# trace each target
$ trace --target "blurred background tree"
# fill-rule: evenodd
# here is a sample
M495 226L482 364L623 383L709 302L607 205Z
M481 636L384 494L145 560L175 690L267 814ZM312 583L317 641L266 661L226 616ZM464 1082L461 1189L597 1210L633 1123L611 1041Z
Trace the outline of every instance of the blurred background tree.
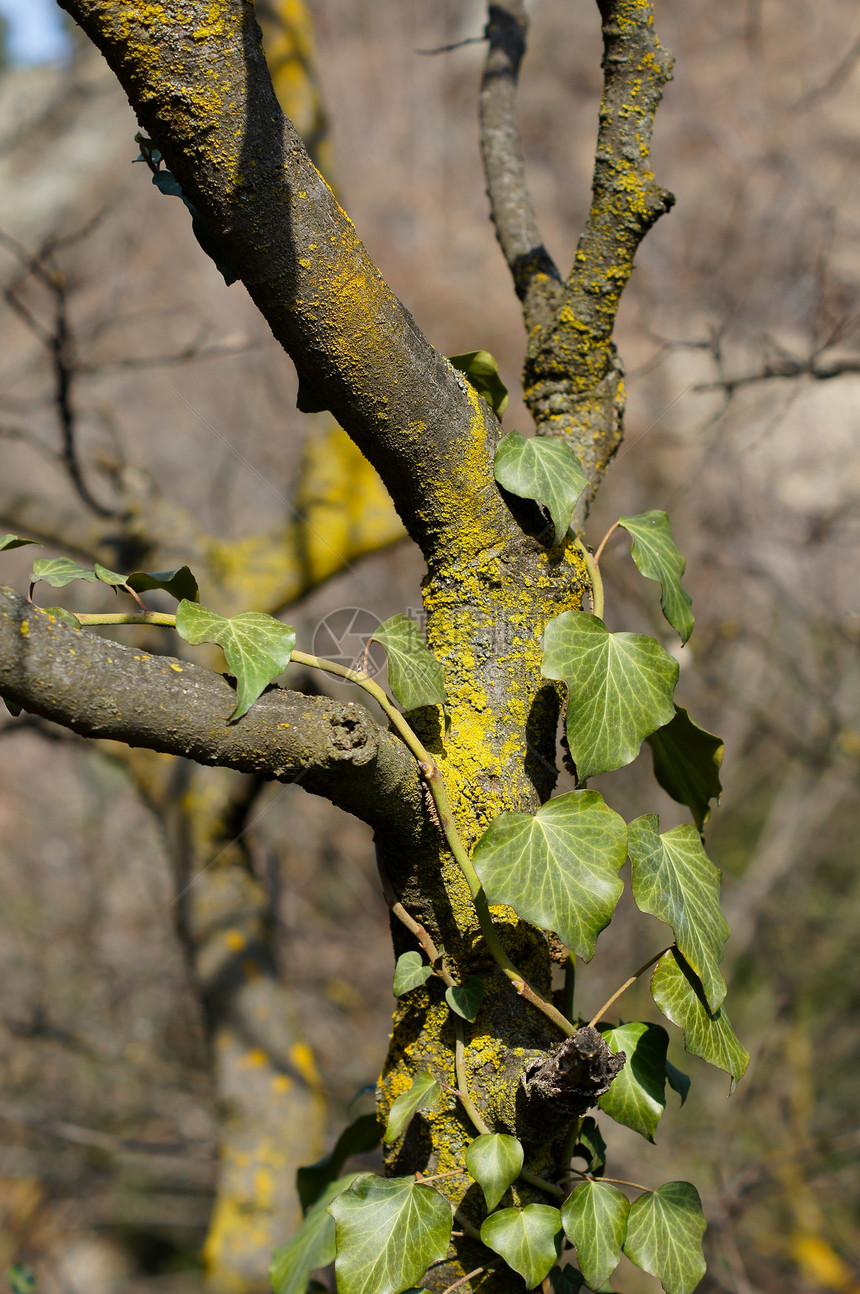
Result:
M618 328L629 377L628 436L601 492L594 523L654 505L670 509L699 623L684 699L726 738L725 795L708 833L733 927L733 1016L755 1062L725 1125L723 1084L693 1064L692 1118L665 1127L673 1174L699 1182L710 1222L709 1292L858 1290L857 977L852 956L860 910L856 786L860 761L858 584L860 191L856 179L860 30L850 2L663 0L660 30L678 60L657 127L655 168L680 201L642 247ZM11 720L0 727L0 965L5 989L0 1017L0 1269L16 1258L36 1268L40 1291L196 1291L205 1277L215 1290L265 1290L268 1254L292 1226L294 1166L317 1157L357 1090L377 1077L391 1010L387 923L367 829L295 787L272 786L105 743L97 752L48 725ZM305 641L329 612L355 606L381 618L418 605L418 564L369 468L325 418L295 411L296 379L238 284L228 289L195 244L181 204L164 201L133 159L136 124L114 81L93 51L75 46L65 65L7 69L0 79L0 337L0 527L39 536L54 551L120 568L192 564L212 606L290 611ZM482 45L422 54L482 34L481 5L315 2L288 3L258 5L278 92L328 177L334 174L370 253L441 352L490 349L514 393L523 348L518 309L487 218L474 117ZM533 194L550 248L571 249L588 205L601 41L593 4L536 3L518 104ZM628 627L663 633L611 547L604 560ZM614 1149L635 1181L645 1146L613 1126ZM647 808L635 765L624 777L629 817ZM3 579L24 587L27 552L6 557ZM655 1285L628 1267L622 1273L627 1294ZM515 398L505 425L528 428ZM294 458L284 461L283 429L293 429ZM584 991L606 996L596 968Z

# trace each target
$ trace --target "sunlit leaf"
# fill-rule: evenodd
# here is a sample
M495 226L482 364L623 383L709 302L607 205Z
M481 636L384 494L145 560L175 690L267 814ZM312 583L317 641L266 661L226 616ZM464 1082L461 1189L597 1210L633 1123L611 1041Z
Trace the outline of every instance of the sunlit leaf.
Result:
M445 705L445 689L444 668L427 649L417 622L399 612L374 630L373 639L383 645L387 654L389 683L393 694L406 712L424 706Z
M231 722L245 714L265 689L288 666L295 643L295 630L263 612L244 612L230 618L223 617L185 598L179 603L176 615L176 630L183 639L193 645L208 642L218 643L222 648L230 671L237 681L237 704L229 718Z
M27 538L23 538L13 533L7 533L0 536L0 551L13 549L32 544L41 546L39 541Z
M730 929L719 907L720 873L706 855L696 828L691 824L684 824L660 835L658 815L648 814L637 819L629 825L629 850L632 866L632 891L639 910L657 917L672 927L679 950L703 983L710 1009L716 1009L725 996L726 984L718 968Z
M413 1177L384 1179L369 1174L363 1174L329 1206L336 1223L337 1253L335 1267L339 1294L399 1294L422 1277L431 1263L441 1261L446 1255L452 1227L452 1212L446 1199L431 1187L416 1183Z
M343 1130L331 1152L316 1163L300 1167L296 1173L296 1186L302 1208L305 1212L318 1200L330 1183L338 1177L346 1160L355 1155L367 1154L378 1146L382 1138L382 1129L375 1113L360 1115Z
M578 791L559 795L540 808L536 814L503 813L493 821L476 846L472 859L490 903L511 905L519 915L541 927L557 932L565 945L587 961L593 954L597 937L610 920L623 886L618 874L627 856L627 830L623 819L607 806L598 792Z
M123 574L115 572L99 563L97 561L94 566L95 574L99 581L116 588L125 584L127 577Z
M674 543L666 512L652 509L641 514L619 517L619 525L632 535L632 557L639 570L644 576L662 583L661 602L665 618L676 630L684 643L690 638L694 625L694 618L690 610L691 602L681 583L686 563Z
M632 1129L650 1141L654 1141L654 1133L665 1108L666 1054L669 1040L667 1032L659 1025L647 1023L631 1023L600 1032L613 1054L624 1050L628 1062L615 1078L608 1091L598 1099L598 1107L616 1121Z
M558 1209L541 1204L530 1204L521 1209L509 1208L491 1214L481 1226L481 1240L491 1249L502 1257L524 1279L527 1289L533 1289L542 1281L556 1261L558 1250L557 1239L561 1230L561 1217Z
M484 350L478 350L448 357L453 367L463 373L469 382L487 402L499 417L503 413L509 402L507 389L500 378L497 362L490 353Z
M333 1200L350 1186L357 1174L351 1173L329 1184L308 1212L292 1239L274 1251L269 1271L273 1294L305 1294L312 1270L329 1265L335 1257L335 1222L326 1210Z
M518 1139L507 1134L483 1134L473 1140L466 1151L465 1164L469 1173L481 1187L489 1212L494 1209L510 1186L518 1177L523 1167L524 1157L523 1147Z
M77 579L89 582L97 582L97 577L94 570L83 567L69 558L59 557L60 558L40 559L35 560L30 573L30 585L40 582L44 582L55 588L64 586Z
M583 1275L592 1287L597 1287L604 1283L620 1262L627 1229L627 1218L630 1205L625 1195L613 1185L604 1182L586 1181L577 1186L561 1207L561 1218L565 1233L576 1247L579 1264Z
M647 738L653 756L654 774L657 781L673 799L689 808L700 832L710 815L710 800L719 800L722 790L719 774L725 745L720 738L702 728L692 720L685 709L676 705L674 718Z
M567 733L569 746L580 780L627 765L637 756L643 739L670 721L675 713L672 697L678 674L678 664L653 638L631 633L610 633L601 620L588 613L568 611L549 621L544 634L542 672L545 677L566 682L569 691Z
M41 608L42 613L52 617L71 628L82 629L81 621L71 612L64 608L56 606Z
M568 528L577 499L587 487L588 483L575 450L563 440L546 436L526 437L512 430L499 443L494 460L495 479L508 491L518 496L535 500L549 511L555 527L555 542L560 543Z
M707 1225L702 1211L700 1198L695 1187L688 1182L670 1182L655 1191L642 1194L630 1207L624 1252L631 1261L645 1271L658 1278L667 1294L691 1294L705 1274L706 1267L702 1250L702 1239Z
M429 1072L421 1071L415 1077L411 1087L393 1102L389 1114L384 1139L387 1144L392 1143L402 1134L417 1111L435 1103L442 1091L437 1080Z
M398 997L415 988L424 984L433 973L433 967L424 962L420 953L416 951L409 951L398 957L393 978L393 995Z
M484 984L478 976L469 976L463 983L447 987L445 993L445 999L450 1008L461 1017L471 1023L475 1021L484 995Z
M750 1060L749 1054L736 1037L723 1006L713 1013L708 1006L702 985L693 971L675 950L669 950L658 962L651 979L651 990L655 1003L669 1020L684 1031L685 1049L731 1075L733 1089L745 1072Z

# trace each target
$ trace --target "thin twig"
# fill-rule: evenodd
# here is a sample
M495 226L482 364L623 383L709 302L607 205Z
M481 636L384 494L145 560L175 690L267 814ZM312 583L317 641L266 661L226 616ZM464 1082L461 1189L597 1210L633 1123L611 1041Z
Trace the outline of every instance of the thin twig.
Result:
M666 953L676 946L673 944L663 949L650 959L642 966L627 980L621 986L603 1005L589 1022L588 1027L593 1028L605 1013L624 992L635 983L637 979Z

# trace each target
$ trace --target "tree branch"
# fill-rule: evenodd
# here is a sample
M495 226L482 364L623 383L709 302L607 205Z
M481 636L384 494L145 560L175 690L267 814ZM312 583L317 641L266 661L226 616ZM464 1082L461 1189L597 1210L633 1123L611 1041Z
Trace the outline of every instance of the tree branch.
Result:
M512 275L517 293L523 304L523 316L527 331L536 326L544 327L552 321L562 291L561 276L543 243L526 182L525 165L516 121L515 102L520 63L525 53L528 21L523 0L504 0L489 6L489 20L486 31L489 47L483 71L479 101L481 151L492 218L498 240Z
M155 656L64 625L7 588L0 586L0 694L29 711L86 736L107 738L287 782L301 781L306 789L329 798L385 834L414 836L415 824L423 819L421 781L416 762L396 736L381 729L363 707L273 688L237 723L226 722L235 704L235 692L225 677L193 664L166 656Z
M602 19L604 47L604 81L589 215L553 323L531 337L525 372L525 398L540 433L571 437L590 482L597 483L621 442L624 399L622 372L612 341L616 313L641 240L659 217L671 207L675 198L658 184L649 166L651 136L655 114L672 69L672 58L656 37L650 0L597 0Z
M428 342L382 278L277 102L263 55L253 6L239 0L172 0L154 7L137 0L63 0L63 5L103 53L122 84L146 133L156 142L174 175L304 378L379 471L411 536L430 554L443 538L470 530L469 549L488 547L514 531L514 524L494 484L491 461L499 426L492 413Z

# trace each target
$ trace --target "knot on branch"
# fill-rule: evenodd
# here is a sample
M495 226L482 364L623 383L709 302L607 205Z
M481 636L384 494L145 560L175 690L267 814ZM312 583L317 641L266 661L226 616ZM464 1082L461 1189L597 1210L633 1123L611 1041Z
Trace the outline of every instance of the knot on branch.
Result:
M552 1119L561 1122L578 1117L595 1104L600 1096L605 1093L626 1062L624 1051L613 1054L596 1029L586 1025L561 1043L549 1056L533 1060L521 1074L521 1086L528 1105L552 1106Z

